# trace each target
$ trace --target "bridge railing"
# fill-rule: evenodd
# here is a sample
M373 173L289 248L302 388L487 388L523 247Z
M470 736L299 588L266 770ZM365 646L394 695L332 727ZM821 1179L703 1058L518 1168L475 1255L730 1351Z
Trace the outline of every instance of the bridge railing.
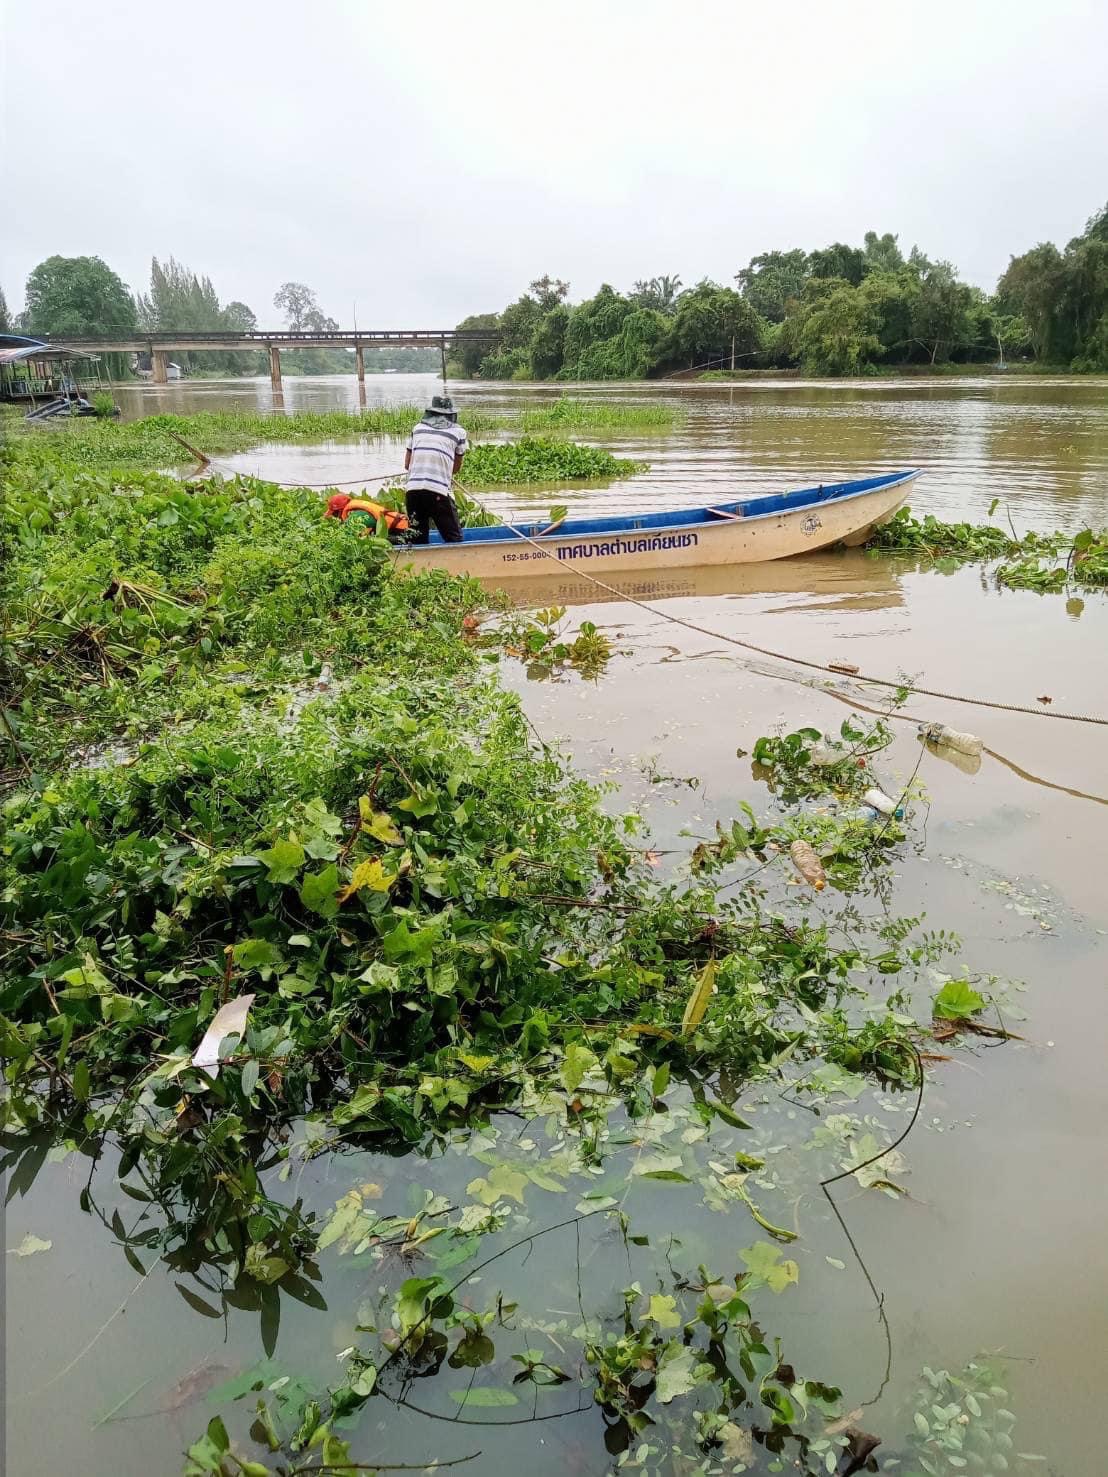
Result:
M71 343L118 343L124 341L170 345L176 340L216 345L252 342L262 346L271 345L317 343L323 345L341 340L346 342L385 345L399 341L420 341L433 348L443 341L450 343L495 341L501 337L500 332L473 330L337 330L321 331L265 330L235 331L151 330L138 329L131 331L43 336L46 342Z

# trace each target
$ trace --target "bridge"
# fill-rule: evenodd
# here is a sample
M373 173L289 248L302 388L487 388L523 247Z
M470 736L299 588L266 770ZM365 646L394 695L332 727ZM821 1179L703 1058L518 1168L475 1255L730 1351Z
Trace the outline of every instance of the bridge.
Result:
M365 347L431 347L440 349L445 380L447 347L468 342L493 343L501 336L495 331L467 330L349 330L301 331L288 329L243 331L163 331L45 336L45 342L63 342L68 347L90 353L130 352L151 355L154 384L168 383L168 363L173 352L215 350L268 351L273 390L282 390L281 350L316 348L353 348L358 382L364 386L365 373L364 354Z

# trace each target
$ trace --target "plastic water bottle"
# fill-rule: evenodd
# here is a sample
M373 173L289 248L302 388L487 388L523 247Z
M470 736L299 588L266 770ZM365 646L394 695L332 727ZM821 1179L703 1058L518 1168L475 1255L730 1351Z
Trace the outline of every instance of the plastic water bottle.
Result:
M843 820L860 820L870 824L880 818L879 813L872 805L863 805L852 809L838 812Z
M331 689L332 685L333 672L332 667L329 663L324 663L321 667L319 675L316 682L316 689L320 692L327 692Z
M792 861L805 880L818 892L826 887L826 878L822 862L809 843L801 838L791 842L789 850Z
M937 744L952 748L966 755L979 756L983 749L983 741L973 734L952 729L941 723L926 723L919 725L918 731L926 739Z
M865 791L862 797L864 803L884 815L899 819L903 817L904 811L901 805L878 788L874 787Z
M844 755L831 747L823 737L812 744L810 751L810 761L813 765L823 767L832 765L838 762Z

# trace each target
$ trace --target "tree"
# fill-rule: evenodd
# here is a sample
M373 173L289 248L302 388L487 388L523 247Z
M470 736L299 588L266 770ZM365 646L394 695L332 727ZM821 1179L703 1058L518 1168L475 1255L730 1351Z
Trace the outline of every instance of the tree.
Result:
M1012 260L998 283L996 302L1001 312L1022 317L1026 322L1037 359L1054 359L1060 335L1056 321L1058 303L1061 296L1064 271L1062 255L1052 243L1042 243Z
M29 333L35 335L76 336L115 332L133 333L137 323L136 307L126 285L98 256L64 257L56 255L47 259L34 268L27 280L25 317Z
M729 365L732 350L739 359L746 359L759 350L763 341L764 325L748 300L734 290L706 279L681 295L665 347L665 361L685 368L708 364Z
M649 309L670 315L675 312L682 286L682 280L677 274L660 276L634 282L630 296L630 300L639 307Z
M808 271L811 276L822 278L836 278L845 280L855 287L860 284L867 268L866 256L861 248L851 247L839 241L825 248L810 253L808 260Z
M2 288L0 288L0 333L11 333L11 321L7 304Z
M898 237L890 233L878 237L876 231L866 231L864 238L864 255L868 270L890 273L897 271L904 265L904 259L898 245Z
M530 368L533 379L551 379L561 370L564 360L565 337L570 317L570 310L565 304L560 303L548 311L537 325L533 333L530 346Z
M821 279L820 290L810 294L799 335L799 344L805 371L822 374L859 374L880 356L882 347L877 331L880 322L877 308L870 297L844 280Z
M456 331L489 332L488 341L455 341L452 351L452 361L460 377L471 378L476 375L482 362L489 353L493 342L493 336L499 325L499 316L495 312L468 316L456 325Z
M244 333L252 333L257 331L257 319L253 311L245 303L235 300L225 305L222 311L222 321L225 328L231 331L240 331Z
M736 276L740 291L759 315L770 322L784 321L789 301L798 298L809 273L807 253L798 248L787 252L774 251L754 257Z
M149 292L137 298L140 322L150 332L194 332L253 331L256 327L256 318L249 306L238 302L223 307L209 277L198 275L171 257L163 263L156 256L152 260ZM244 354L241 350L174 351L184 370L236 374L257 372L264 362L261 354Z
M970 315L973 302L971 288L958 281L954 267L947 261L927 265L919 277L919 293L914 306L912 318L912 333L928 353L932 364L949 357L953 349L974 343L973 327Z
M553 279L548 274L529 283L528 292L536 301L541 312L545 314L567 300L570 284L560 279Z
M274 306L284 313L288 329L292 332L311 331L313 322L323 319L314 291L304 284L288 280L280 287L273 300Z

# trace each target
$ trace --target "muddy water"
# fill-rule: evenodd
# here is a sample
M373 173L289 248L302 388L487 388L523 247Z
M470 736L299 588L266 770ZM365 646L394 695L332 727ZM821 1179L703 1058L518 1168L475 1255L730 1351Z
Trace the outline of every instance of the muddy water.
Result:
M1023 1039L935 1065L918 1125L904 1148L908 1196L895 1200L846 1182L840 1191L852 1234L884 1299L893 1350L887 1382L885 1339L860 1273L809 1181L799 1202L801 1285L773 1306L773 1328L803 1371L837 1380L871 1431L900 1432L921 1365L954 1370L985 1349L1002 1354L1020 1450L1049 1458L1010 1469L1089 1477L1104 1470L1100 1393L1108 1379L1108 1161L1108 1011L1105 1007L1108 765L1103 729L919 699L904 712L979 732L990 750L974 774L920 748L913 722L898 720L882 773L891 789L918 768L930 801L921 847L898 864L892 908L961 934L970 968L1023 983L1004 992L1005 1020ZM978 696L1108 716L1108 601L998 591L977 568L944 572L852 551L757 568L628 579L627 592L657 608L597 600L588 584L555 572L520 598L569 605L568 627L592 618L618 650L603 681L529 682L521 669L503 668L543 738L562 743L585 771L616 786L611 805L638 809L667 867L746 799L760 812L776 804L747 757L758 735L809 724L829 730L882 695L846 680L826 691L788 663L743 655L724 636ZM925 464L916 509L983 518L994 496L1007 500L1017 526L1071 527L1108 521L1108 396L1104 383L990 382L598 389L635 400L663 393L689 409L688 424L673 434L625 438L620 449L651 462L651 472L610 489L556 495L586 505L656 506L829 479L854 471ZM131 1229L142 1210L103 1187L91 1214L75 1209L89 1163L55 1150L55 1162L25 1163L12 1176L5 1245L31 1232L53 1241L50 1251L7 1261L8 1417L12 1471L171 1472L213 1411L203 1372L249 1368L259 1357L257 1313L211 1316L220 1300L182 1274L124 1260L112 1211ZM604 1473L610 1464L595 1411L516 1430L459 1432L408 1411L388 1413L363 1457L403 1463L484 1452L467 1470ZM329 1313L286 1298L274 1361L281 1372L333 1381L336 1353L351 1342L358 1304L384 1276L345 1260L328 1265L322 1288ZM430 1161L360 1154L297 1172L309 1208L327 1209L353 1182L379 1182L388 1212L401 1212L413 1185L457 1195L476 1170L462 1142ZM233 460L239 466L289 480L317 481L388 470L397 447L356 444L309 448L267 447ZM570 1309L566 1247L540 1243L500 1273L508 1298L548 1281L555 1307ZM134 391L130 410L270 403L268 382ZM751 1225L692 1208L678 1230L706 1261L729 1268ZM583 1239L583 1296L600 1300L650 1269L630 1268L605 1239ZM354 381L290 381L286 408L353 402ZM797 1108L754 1101L743 1105L772 1118L782 1146L811 1128ZM395 401L423 398L434 380L390 375L368 393ZM504 408L547 391L468 386L460 392ZM895 1097L865 1104L894 1133L904 1107ZM663 1230L671 1213L657 1200L637 1210L637 1225ZM706 638L666 620L675 613L720 634ZM537 1221L559 1217L555 1197L533 1210ZM178 1282L210 1305L183 1302Z
M651 462L648 472L604 490L556 492L575 509L669 507L783 490L870 472L922 465L929 474L913 497L914 505L946 518L984 519L995 497L1007 504L1018 527L1074 527L1104 518L1108 467L1108 379L993 378L974 380L759 381L733 386L690 384L597 385L579 393L632 404L663 402L683 410L688 420L675 432L615 436L602 431L580 439L599 441L623 455ZM170 386L121 389L117 394L126 415L239 407L280 413L358 405L356 381L350 376L287 380L282 406L275 406L268 380L187 382ZM396 443L355 442L318 447L263 447L228 462L238 469L303 482L378 476L399 466ZM558 398L560 387L453 384L450 391L460 401L506 412ZM371 376L365 385L368 405L422 401L439 387L434 376ZM546 508L552 499L548 489L521 500L524 507Z

